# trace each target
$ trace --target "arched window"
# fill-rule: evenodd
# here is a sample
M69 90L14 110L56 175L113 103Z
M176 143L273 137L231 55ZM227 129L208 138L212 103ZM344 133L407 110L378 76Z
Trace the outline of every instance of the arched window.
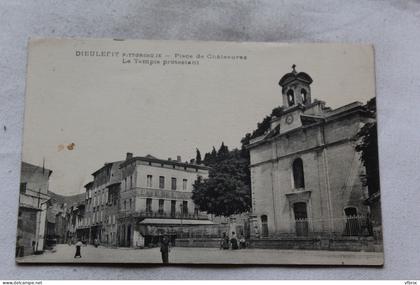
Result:
M344 209L344 210L346 217L352 217L357 216L357 209L354 207L348 207Z
M303 163L301 158L298 158L293 161L292 169L293 167L293 174L294 188L297 189L301 188L305 188L304 176Z
M294 93L292 89L291 89L287 92L287 96L288 104L289 106L293 106L295 102Z
M301 98L302 104L306 104L307 102L307 92L306 90L302 88L301 91Z
M261 232L262 237L268 237L268 219L266 215L262 215L261 218L262 229Z

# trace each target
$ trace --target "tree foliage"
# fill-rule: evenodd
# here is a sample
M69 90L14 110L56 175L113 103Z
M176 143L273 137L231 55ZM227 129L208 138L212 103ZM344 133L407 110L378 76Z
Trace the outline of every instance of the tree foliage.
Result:
M202 162L201 154L198 148L196 148L196 159L195 159L197 164L201 164Z
M216 216L228 216L245 212L250 210L251 206L250 180L249 173L249 159L243 156L243 152L236 149L229 151L228 147L222 143L218 151L213 147L212 152L206 154L203 163L210 167L209 176L207 179L200 178L196 180L193 186L192 199L201 211L205 211Z
M262 121L257 124L257 128L253 131L251 133L247 133L242 139L241 142L243 146L249 144L249 141L254 138L258 137L262 135L270 129L271 124L271 120L275 117L279 117L283 114L284 106L280 106L273 109L270 115L266 116Z
M356 136L358 142L355 148L357 152L360 152L361 156L360 158L362 162L366 169L366 175L362 179L363 184L368 187L369 195L380 191L379 172L378 146L377 133L377 125L376 121L366 123L360 130ZM376 115L376 102L375 98L370 99L366 105L366 109L374 119Z

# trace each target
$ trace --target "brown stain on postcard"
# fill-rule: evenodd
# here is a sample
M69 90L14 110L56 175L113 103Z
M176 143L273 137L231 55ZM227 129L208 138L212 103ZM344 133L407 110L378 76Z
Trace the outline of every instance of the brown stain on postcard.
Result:
M69 150L73 150L75 146L75 143L70 143L72 144L67 145L67 149Z
M73 143L68 144L67 146L63 144L59 144L57 147L57 151L59 152L65 150L66 147L69 150L74 150L75 146L76 146L75 143L71 142Z

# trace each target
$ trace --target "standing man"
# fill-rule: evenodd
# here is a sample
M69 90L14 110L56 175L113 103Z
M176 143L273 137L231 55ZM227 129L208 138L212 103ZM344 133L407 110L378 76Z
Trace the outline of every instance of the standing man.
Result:
M238 242L237 237L235 232L232 232L231 241L230 239L231 243L231 248L234 250L238 249Z
M83 257L81 255L81 247L83 244L80 239L79 239L77 243L75 244L76 248L76 252L74 258L79 257L79 258Z
M167 236L163 236L162 241L161 239L160 249L162 258L162 262L165 264L169 263L169 255L170 247L169 243L170 243L169 239Z

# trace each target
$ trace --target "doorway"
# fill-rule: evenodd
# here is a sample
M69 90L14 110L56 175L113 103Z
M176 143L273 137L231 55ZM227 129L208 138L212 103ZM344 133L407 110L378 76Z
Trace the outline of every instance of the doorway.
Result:
M296 202L298 203L294 203L293 207L295 219L295 225L296 235L299 236L307 236L308 234L308 225L307 210L307 206L305 202Z
M131 225L128 225L127 228L127 246L130 247L131 245Z
M268 219L267 215L262 215L261 218L261 233L262 237L268 237Z

